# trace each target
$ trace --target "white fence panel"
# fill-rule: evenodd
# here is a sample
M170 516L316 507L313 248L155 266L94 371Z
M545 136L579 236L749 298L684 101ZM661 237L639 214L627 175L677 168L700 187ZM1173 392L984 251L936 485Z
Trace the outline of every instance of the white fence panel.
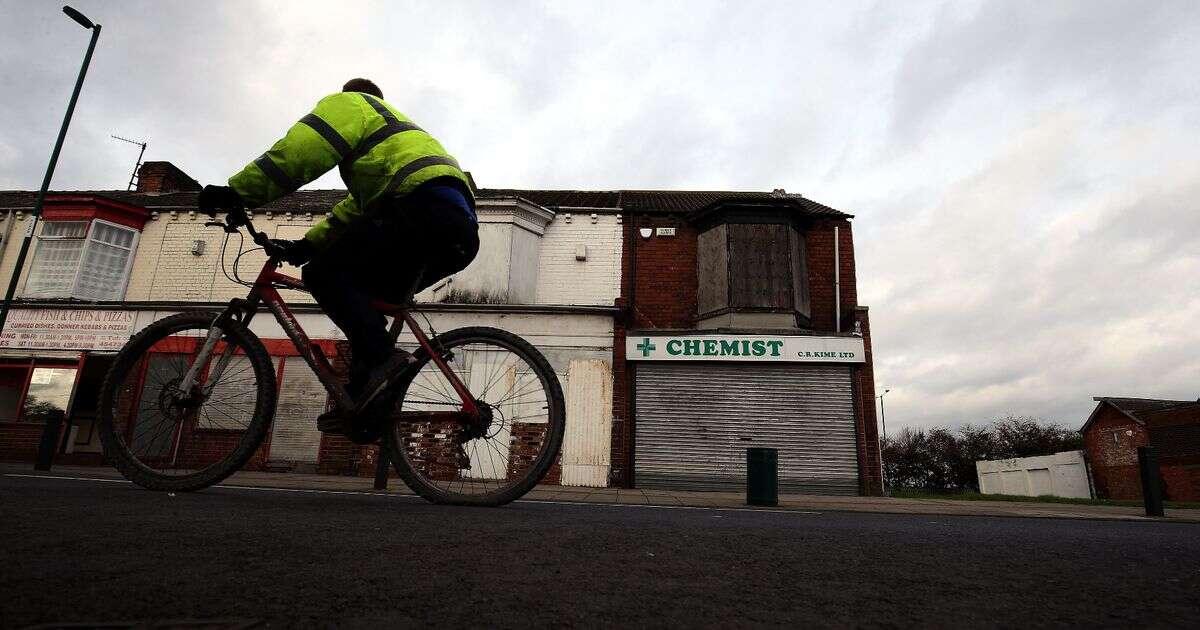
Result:
M977 474L981 493L1029 496L1047 495L1070 498L1092 498L1083 451L1068 451L1045 456L976 462Z

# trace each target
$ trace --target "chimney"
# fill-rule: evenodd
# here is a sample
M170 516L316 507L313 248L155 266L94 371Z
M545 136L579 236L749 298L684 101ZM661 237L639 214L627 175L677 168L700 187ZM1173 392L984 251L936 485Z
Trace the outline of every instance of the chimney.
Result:
M170 162L162 161L147 161L139 168L136 193L165 193L187 191L199 191L201 187L199 183Z

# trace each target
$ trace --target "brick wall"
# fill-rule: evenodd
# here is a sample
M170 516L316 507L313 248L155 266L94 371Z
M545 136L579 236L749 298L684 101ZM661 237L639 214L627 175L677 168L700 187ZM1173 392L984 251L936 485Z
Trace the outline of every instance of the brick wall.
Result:
M244 431L198 430L194 429L194 423L189 423L189 428L182 439L178 461L179 467L200 469L211 465L230 455L244 436ZM246 464L239 470L254 471L262 470L266 460L266 454L269 449L269 437L258 448Z
M147 161L140 166L138 173L137 192L152 192L199 191L201 187L199 183L170 162L160 161Z
M1138 416L1146 422L1149 443L1156 449L1164 486L1164 496L1167 500L1180 501L1200 501L1200 403L1147 413Z
M860 480L860 494L874 496L882 495L883 490L883 482L881 474L881 458L878 439L878 427L875 410L875 387L873 373L873 352L871 343L868 311L866 307L858 307L852 313L855 322L859 324L863 335L866 359L865 363L854 368L853 378L855 382L856 430L857 452Z
M41 422L0 422L0 460L28 462L32 464L37 451L45 424Z
M1144 427L1106 403L1102 403L1097 417L1084 434L1084 442L1097 495L1101 498L1122 499L1141 499L1141 485L1137 462L1137 447L1148 445L1148 437Z
M854 318L854 309L857 304L856 276L851 223L845 219L834 220L818 220L806 230L805 235L807 249L811 305L811 321L814 330L831 332L836 330L835 321L834 227L838 227L840 269L842 332L852 330Z
M676 218L635 216L628 231L626 247L633 255L634 273L630 328L660 329L665 328L687 329L694 327L697 307L696 286L697 230ZM637 231L644 227L676 227L677 231L674 237L653 236L644 240Z

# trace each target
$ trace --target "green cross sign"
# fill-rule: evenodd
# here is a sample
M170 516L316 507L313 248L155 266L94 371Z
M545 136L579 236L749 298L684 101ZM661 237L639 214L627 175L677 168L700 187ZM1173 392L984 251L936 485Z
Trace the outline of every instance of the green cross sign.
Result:
M657 348L655 347L649 338L644 338L643 342L636 345L637 350L641 351L643 357L647 356Z

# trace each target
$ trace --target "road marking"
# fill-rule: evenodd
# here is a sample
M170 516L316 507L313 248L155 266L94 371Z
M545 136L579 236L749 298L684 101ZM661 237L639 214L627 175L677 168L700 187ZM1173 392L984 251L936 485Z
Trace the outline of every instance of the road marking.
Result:
M93 478L50 475L18 474L16 473L5 473L5 477L44 479L57 479L66 480L89 481L93 481L115 483L132 483L127 480L121 479Z
M612 503L534 499L517 499L516 503L577 506L637 508L712 511L819 515L823 512L795 510L721 507ZM244 490L270 492L381 496L400 498L421 499L418 495L388 493L371 491L351 491L285 488L223 484L219 484L211 487L218 489ZM77 481L90 481L112 483L132 484L130 480L50 475L4 473L4 477Z
M672 505L642 504L586 502L557 501L534 499L518 499L516 503L537 503L559 505L609 507L619 507L638 508L713 511L790 514L819 515L823 512L798 510L768 509L724 507L715 507Z

